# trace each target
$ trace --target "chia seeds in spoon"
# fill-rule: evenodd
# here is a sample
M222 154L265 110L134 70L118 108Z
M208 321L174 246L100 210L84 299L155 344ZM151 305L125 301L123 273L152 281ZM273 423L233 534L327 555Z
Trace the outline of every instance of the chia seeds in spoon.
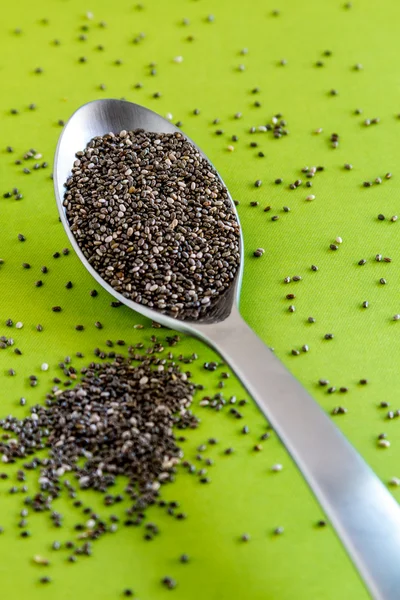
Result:
M76 154L71 177L67 180L64 204L71 230L86 259L102 278L118 292L130 300L179 318L197 319L209 311L234 280L240 263L240 228L228 193L213 167L181 133L153 133L138 129L93 138L84 150Z

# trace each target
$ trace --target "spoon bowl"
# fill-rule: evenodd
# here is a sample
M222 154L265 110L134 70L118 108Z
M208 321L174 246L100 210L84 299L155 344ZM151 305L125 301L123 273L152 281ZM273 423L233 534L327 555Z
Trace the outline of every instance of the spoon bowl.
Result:
M111 132L115 133L125 130L143 129L147 131L158 133L183 133L176 126L156 113L141 106L126 101L113 99L105 99L87 103L78 109L69 120L59 139L55 158L54 183L57 202L61 219L71 244L82 262L97 282L116 298L130 308L167 327L179 330L186 333L193 333L190 326L191 319L179 320L165 314L134 302L116 291L98 274L85 257L70 229L63 201L65 190L64 184L70 176L76 152L85 148L88 142L95 137ZM238 302L243 269L243 239L241 234L240 239L241 260L235 279L227 290L217 300L206 314L196 321L197 324L211 324L219 322L227 318L232 310L233 304ZM198 146L189 138L185 136L197 149L203 157L207 158ZM228 195L239 223L235 205L228 191ZM222 179L218 174L220 181L226 187Z
M141 106L120 100L98 100L84 105L75 112L67 123L59 139L55 158L54 173L55 194L61 219L72 246L84 265L99 284L122 303L169 328L176 329L199 338L216 350L232 368L254 399L262 413L267 417L299 468L327 515L374 598L381 600L398 600L400 585L400 510L395 500L369 467L303 387L298 383L240 316L238 304L243 265L243 242L241 238L241 262L234 281L204 318L196 320L179 320L125 298L104 281L87 261L69 227L63 204L65 183L70 176L76 152L82 150L93 137L125 130L143 129L151 132L172 133L180 130L157 114Z

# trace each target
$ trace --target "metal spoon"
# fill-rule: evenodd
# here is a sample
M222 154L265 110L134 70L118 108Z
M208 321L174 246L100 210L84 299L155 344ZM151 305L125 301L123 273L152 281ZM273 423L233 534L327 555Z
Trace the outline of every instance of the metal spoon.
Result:
M241 318L238 307L243 265L243 244L241 248L241 264L235 281L218 303L212 313L197 321L180 321L126 299L105 282L88 263L70 230L63 205L64 185L70 174L76 152L83 149L92 138L110 132L140 128L154 132L177 132L177 128L159 115L141 106L124 101L111 99L91 102L78 109L69 120L60 137L55 155L54 176L55 194L61 219L72 246L82 262L98 283L117 299L136 311L166 326L197 337L215 349L230 365L270 422L295 461L334 527L374 598L385 600L398 600L400 596L400 512L398 504L369 467L317 404Z

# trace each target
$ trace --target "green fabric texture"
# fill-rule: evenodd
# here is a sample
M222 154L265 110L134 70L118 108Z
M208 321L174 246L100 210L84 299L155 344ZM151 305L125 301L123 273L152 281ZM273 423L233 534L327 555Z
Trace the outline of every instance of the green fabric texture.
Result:
M164 339L168 331L151 329L151 323L126 308L111 308L111 297L98 287L73 253L54 260L53 255L69 244L58 217L50 174L60 126L81 104L99 97L123 97L183 122L182 129L205 151L220 172L238 206L245 242L245 267L240 309L249 323L328 413L339 404L349 411L333 419L386 484L399 473L400 435L398 420L388 421L379 403L386 400L395 411L399 406L400 323L392 320L400 310L399 290L400 270L399 224L389 219L400 211L398 187L399 128L398 27L400 4L392 0L359 0L349 9L339 0L282 0L275 4L253 0L144 0L142 9L135 2L99 0L84 3L73 0L2 3L0 69L2 92L0 96L0 192L19 187L24 199L0 198L0 335L12 336L23 355L15 355L13 347L0 351L0 415L27 415L32 404L43 401L64 357L82 351L86 357L72 361L78 368L92 361L94 347L106 348L106 339L149 343L152 334ZM22 539L17 525L24 495L8 493L16 481L14 467L1 467L11 478L0 481L0 587L3 597L112 600L131 587L139 600L161 600L171 594L175 600L238 600L365 599L369 596L330 526L316 526L324 514L274 433L259 453L253 450L267 426L252 401L242 409L245 418L236 421L227 409L219 414L199 406L201 391L193 403L202 425L182 443L187 459L196 462L197 446L214 436L220 441L203 454L216 460L208 469L211 485L204 485L180 468L174 484L162 487L163 498L177 500L188 518L181 523L159 508L150 509L148 518L158 524L161 534L152 542L143 541L144 528L123 527L95 543L93 555L68 564L66 550L50 551L51 542L77 538L74 525L88 518L65 497L54 503L54 509L64 514L64 528L55 530L47 514L28 515L31 538ZM204 393L249 398L232 373L220 391L221 366L212 374L201 368L205 361L220 359L201 343L183 336L173 354L197 353L200 359L189 367L196 382L205 385ZM281 112L291 134L275 140L271 132L248 132ZM78 492L83 503L106 517L113 512L123 516L128 503L107 509L94 492ZM32 170L35 159L14 165L30 147L41 153L50 168ZM306 189L303 166L324 165ZM177 588L169 592L160 582L166 574L176 579ZM392 446L378 449L377 435L386 431ZM49 568L32 563L36 553L51 560ZM317 384L322 377L338 389L333 395ZM7 318L25 323L21 330L4 326ZM32 473L26 477L30 495L38 489ZM303 280L284 285L284 277L300 275ZM344 240L335 252L329 247L338 235ZM330 134L339 133L339 147L332 148ZM304 184L292 191L288 185L300 177ZM192 557L188 565L178 562L182 552ZM30 388L29 375L37 374L39 385ZM38 581L44 574L53 578L47 587ZM252 256L257 247L266 249L261 259ZM375 261L376 254L393 259L391 263ZM382 185L362 186L380 176ZM308 343L309 353L291 353ZM270 469L278 462L284 467L278 474ZM39 370L43 361L51 365L47 373ZM239 541L243 533L251 534L249 543ZM277 526L285 527L283 535L272 534ZM236 449L230 457L223 453L227 446ZM18 405L21 395L27 398L27 407ZM95 329L95 320L103 322L103 330ZM363 120L380 118L368 127ZM94 288L100 292L94 299L89 292ZM245 423L251 433L240 434ZM60 304L62 313L50 310Z

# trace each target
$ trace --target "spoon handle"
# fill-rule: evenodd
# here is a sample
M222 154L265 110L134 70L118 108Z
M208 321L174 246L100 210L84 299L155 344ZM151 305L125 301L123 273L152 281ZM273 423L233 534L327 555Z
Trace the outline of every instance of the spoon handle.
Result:
M371 469L318 405L240 316L235 308L230 317L221 323L197 327L199 336L216 350L230 365L256 402L262 413L266 416L295 461L331 522L357 568L373 598L381 600L400 600L400 509L396 501Z

